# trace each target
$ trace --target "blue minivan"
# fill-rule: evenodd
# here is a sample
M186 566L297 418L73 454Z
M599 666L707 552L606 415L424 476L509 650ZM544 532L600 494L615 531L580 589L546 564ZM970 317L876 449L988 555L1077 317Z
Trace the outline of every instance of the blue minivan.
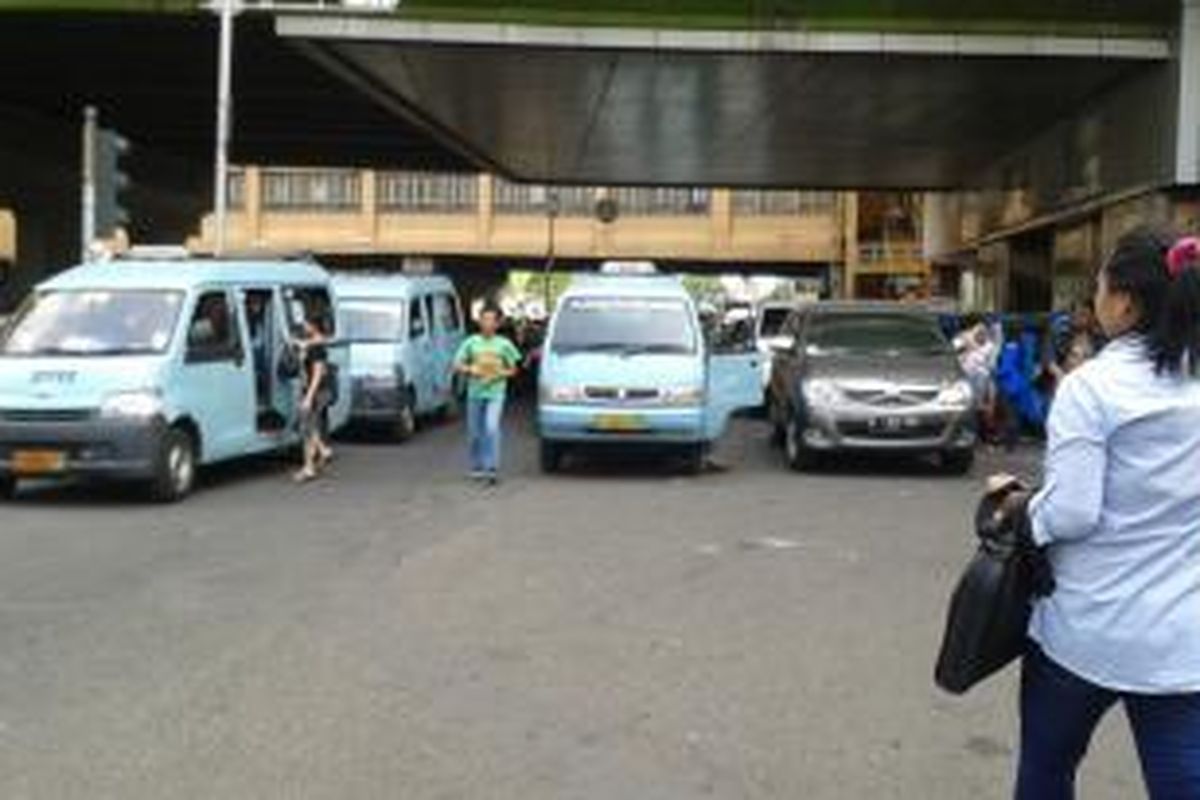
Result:
M329 412L331 429L345 424L349 410L347 352L337 344L335 324L336 299L328 272L308 261L228 261L182 258L115 261L77 266L38 286L0 333L0 495L10 496L22 480L68 476L142 482L156 501L176 501L192 491L198 467L238 457L291 448L300 443L296 423L301 382L293 334L303 319L314 314L323 317L334 338L329 354L339 381L338 399Z
M702 470L709 447L722 435L732 412L761 404L760 355L755 352L715 353L704 335L695 303L679 278L670 275L580 275L559 300L547 334L540 377L538 415L542 470L553 473L569 449L587 445L631 446L685 454L691 471Z
M351 381L351 422L389 428L395 438L405 440L414 433L419 416L452 412L457 406L459 388L452 369L454 356L466 333L462 307L453 283L445 276L385 275L358 275L344 273L335 275L334 283L339 302L342 339L348 344Z

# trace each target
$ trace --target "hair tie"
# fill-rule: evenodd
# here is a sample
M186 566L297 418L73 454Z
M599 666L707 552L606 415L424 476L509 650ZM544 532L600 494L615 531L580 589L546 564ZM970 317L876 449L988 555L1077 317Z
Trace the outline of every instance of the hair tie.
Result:
M1168 271L1172 279L1178 278L1184 271L1200 262L1200 238L1194 237L1184 237L1177 241L1168 252L1167 257Z

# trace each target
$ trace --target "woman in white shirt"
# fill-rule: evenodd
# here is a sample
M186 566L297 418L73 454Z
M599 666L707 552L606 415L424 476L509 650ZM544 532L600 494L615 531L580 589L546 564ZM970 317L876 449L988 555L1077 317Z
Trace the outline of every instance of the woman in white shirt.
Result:
M1122 703L1131 722L1151 800L1197 800L1200 796L1200 380L1200 242L1193 238L1176 241L1152 230L1138 230L1123 237L1099 275L1095 302L1098 319L1110 343L1098 356L1064 378L1050 413L1045 484L1028 505L1034 540L1045 549L1055 574L1056 591L1036 603L1030 629L1031 645L1022 674L1020 762L1016 793L1017 800L1069 800L1073 797L1076 771L1100 718L1116 703Z

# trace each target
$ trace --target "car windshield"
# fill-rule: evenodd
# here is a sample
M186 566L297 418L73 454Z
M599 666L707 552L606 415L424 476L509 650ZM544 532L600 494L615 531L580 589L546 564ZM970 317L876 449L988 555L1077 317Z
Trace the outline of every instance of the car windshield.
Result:
M688 307L682 300L637 298L574 298L567 301L558 314L553 333L552 349L554 353L597 352L690 354L697 350L697 335Z
M169 347L183 300L183 294L175 291L137 290L81 290L44 292L34 296L17 314L0 344L0 353L7 355L34 356L49 355L116 355L161 353Z
M402 338L402 305L398 302L359 300L347 300L341 302L340 306L343 325L343 334L349 342L392 342Z
M809 346L816 354L833 353L867 354L918 353L946 353L949 345L933 320L914 315L875 313L850 313L818 316L812 321L808 339Z
M762 311L759 326L759 336L764 338L775 337L780 335L785 324L791 312L789 308L767 308Z

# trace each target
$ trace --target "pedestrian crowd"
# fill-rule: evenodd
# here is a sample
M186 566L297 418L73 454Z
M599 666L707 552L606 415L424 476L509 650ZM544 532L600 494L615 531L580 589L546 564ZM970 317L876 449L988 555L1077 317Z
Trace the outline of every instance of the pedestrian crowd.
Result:
M981 438L988 443L1013 449L1023 434L1043 436L1051 401L1059 386L1068 375L1099 352L1104 340L1089 301L1079 300L1071 310L1042 315L1028 314L1004 315L996 314L968 316L958 325L955 319L947 324L959 329L953 340L963 370L972 387L979 409Z

